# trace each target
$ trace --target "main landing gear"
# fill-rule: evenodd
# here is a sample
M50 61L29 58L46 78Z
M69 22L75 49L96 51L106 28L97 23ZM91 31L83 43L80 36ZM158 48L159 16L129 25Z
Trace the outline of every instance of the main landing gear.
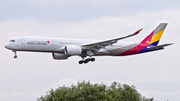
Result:
M84 63L85 64L91 61L92 62L96 61L95 60L95 58L86 58L88 59L83 60L85 59L79 61L79 64L83 64Z
M15 55L14 57L16 60L17 56L16 51L13 51Z

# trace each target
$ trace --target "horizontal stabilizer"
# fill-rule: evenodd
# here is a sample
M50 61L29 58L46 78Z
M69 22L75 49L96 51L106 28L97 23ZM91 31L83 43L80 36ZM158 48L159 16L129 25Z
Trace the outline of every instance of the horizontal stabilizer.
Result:
M171 44L165 44L156 46L150 47L147 48L149 49L159 49L173 44L174 43L169 43Z

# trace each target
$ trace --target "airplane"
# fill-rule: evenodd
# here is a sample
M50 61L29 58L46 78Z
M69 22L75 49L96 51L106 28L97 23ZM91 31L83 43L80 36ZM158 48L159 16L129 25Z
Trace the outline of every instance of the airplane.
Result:
M16 52L19 51L40 52L45 52L52 53L53 60L54 59L59 60L63 60L67 59L72 56L79 56L83 59L79 61L79 64L85 64L91 61L91 62L95 61L94 55L95 56L122 56L131 55L149 52L160 50L167 46L172 45L172 43L159 45L158 44L165 29L167 25L167 23L160 23L146 38L139 43L129 42L125 42L121 40L124 39L137 35L142 29L139 30L132 34L122 37L106 40L97 40L77 39L65 38L45 37L35 37L29 36L17 37L10 40L4 47L8 49L13 51L15 54L14 58L18 58Z

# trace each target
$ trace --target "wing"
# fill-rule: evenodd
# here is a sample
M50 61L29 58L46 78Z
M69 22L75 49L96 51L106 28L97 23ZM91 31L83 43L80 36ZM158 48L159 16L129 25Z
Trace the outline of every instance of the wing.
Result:
M92 50L98 51L100 49L113 44L117 42L119 40L120 40L133 36L138 34L142 29L139 30L132 34L128 35L124 37L117 38L109 40L95 42L83 44L82 47L84 49L85 49L93 51Z

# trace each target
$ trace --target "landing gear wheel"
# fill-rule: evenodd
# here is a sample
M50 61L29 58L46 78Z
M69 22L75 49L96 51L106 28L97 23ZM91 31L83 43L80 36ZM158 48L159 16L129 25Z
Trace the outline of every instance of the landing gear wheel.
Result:
M17 55L15 55L14 57L16 60L17 56Z
M91 62L95 61L95 58L91 58Z
M89 58L88 59L84 60L88 62L92 60Z
M78 64L81 64L85 62L82 60L78 62L80 63Z
M91 61L91 62L95 61L95 58L91 58L91 55L90 58L88 58L84 60L84 59L84 57L82 57L83 60L81 60L80 59L79 64L83 64L84 63L85 64Z
M85 64L89 62L90 61L86 60L84 62Z
M15 55L14 57L16 60L17 56L16 51L13 51Z

